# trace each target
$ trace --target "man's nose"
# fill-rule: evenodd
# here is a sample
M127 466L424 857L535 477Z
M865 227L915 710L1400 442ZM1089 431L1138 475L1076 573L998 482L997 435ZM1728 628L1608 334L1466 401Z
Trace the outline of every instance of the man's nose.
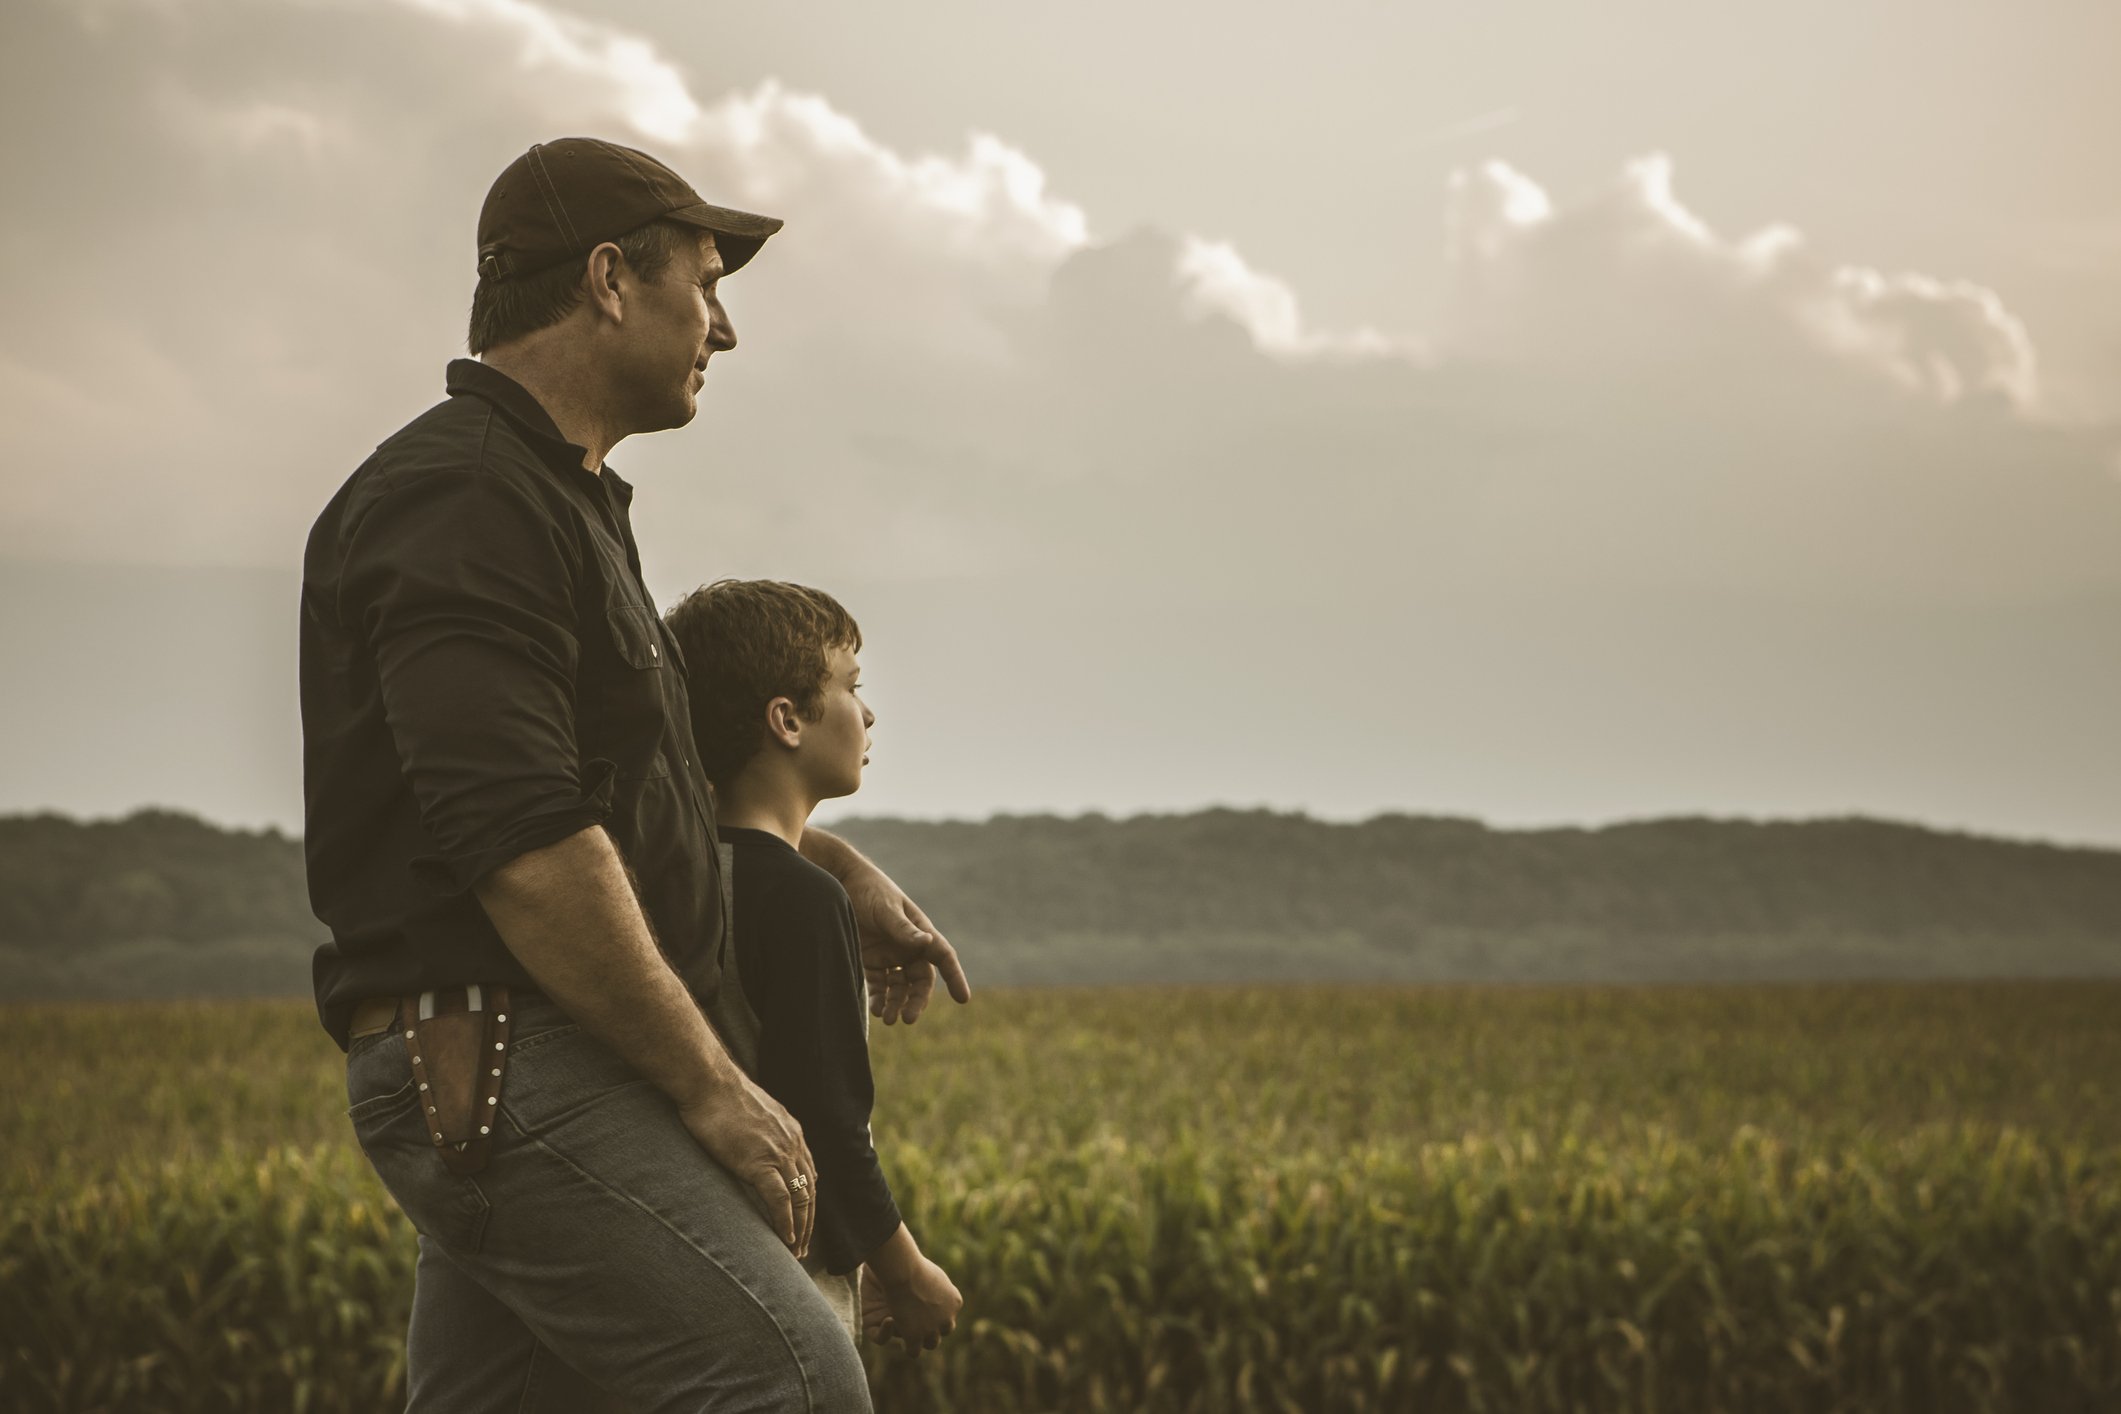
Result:
M733 324L725 310L717 300L712 309L708 339L709 347L717 351L725 351L736 347L737 339Z

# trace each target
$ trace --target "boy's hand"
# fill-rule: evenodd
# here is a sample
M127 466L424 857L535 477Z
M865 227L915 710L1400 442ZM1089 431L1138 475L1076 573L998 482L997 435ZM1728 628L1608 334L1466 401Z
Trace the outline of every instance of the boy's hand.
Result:
M942 1338L952 1332L963 1303L961 1295L942 1268L920 1256L897 1282L881 1278L872 1264L864 1281L863 1324L872 1339L881 1341L896 1337L904 1342L908 1351L916 1356L922 1351L934 1349ZM874 1299L869 1295L872 1278L877 1295Z

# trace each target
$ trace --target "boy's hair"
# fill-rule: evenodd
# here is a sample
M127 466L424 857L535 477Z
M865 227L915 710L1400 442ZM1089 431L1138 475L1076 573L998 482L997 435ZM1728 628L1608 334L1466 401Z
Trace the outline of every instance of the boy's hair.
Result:
M721 788L764 748L764 706L775 697L790 697L804 720L816 721L823 711L822 693L829 676L827 654L837 646L859 651L862 641L858 624L838 602L822 591L783 581L722 579L693 591L669 610L665 617L686 662L693 732L704 774Z

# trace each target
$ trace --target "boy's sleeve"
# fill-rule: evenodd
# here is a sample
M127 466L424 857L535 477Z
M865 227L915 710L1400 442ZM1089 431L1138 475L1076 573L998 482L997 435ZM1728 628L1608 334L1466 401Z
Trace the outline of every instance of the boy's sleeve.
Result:
M762 967L750 986L760 1021L760 1081L799 1121L817 1167L819 1195L812 1248L833 1275L853 1271L896 1230L902 1220L874 1150L870 1129L874 1092L867 1047L866 1007L851 905L835 883L805 879L778 890L768 899L756 955Z

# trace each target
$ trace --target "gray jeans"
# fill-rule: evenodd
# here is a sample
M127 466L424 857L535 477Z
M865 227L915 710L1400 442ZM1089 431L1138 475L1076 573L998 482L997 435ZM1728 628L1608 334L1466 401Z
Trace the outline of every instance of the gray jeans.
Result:
M354 1039L348 1057L349 1120L378 1175L420 1233L408 1352L409 1414L581 1414L590 1410L624 1410L631 1414L838 1413L871 1409L865 1374L849 1334L816 1283L771 1231L739 1182L706 1154L679 1121L672 1102L546 1000L531 998L517 1004L510 1057L488 1164L476 1177L453 1176L442 1166L419 1112L403 1030Z

